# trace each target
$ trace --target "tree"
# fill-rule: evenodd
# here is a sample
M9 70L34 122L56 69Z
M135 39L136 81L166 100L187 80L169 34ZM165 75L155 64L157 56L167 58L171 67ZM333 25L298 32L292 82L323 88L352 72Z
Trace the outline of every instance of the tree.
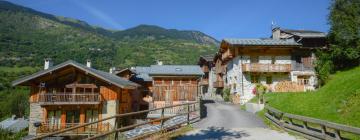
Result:
M330 8L329 21L330 26L330 30L328 38L329 42L329 48L330 46L329 52L335 67L337 69L351 68L360 64L360 0L333 0Z

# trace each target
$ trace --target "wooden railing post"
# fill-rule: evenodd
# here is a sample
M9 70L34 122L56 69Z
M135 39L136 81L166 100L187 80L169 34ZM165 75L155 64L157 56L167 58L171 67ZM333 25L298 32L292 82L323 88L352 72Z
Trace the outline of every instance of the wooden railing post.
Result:
M161 113L161 127L160 127L162 131L164 123L163 117L164 119L164 108L162 108Z
M335 135L335 139L340 140L341 140L340 130L336 129L335 129L334 133Z
M323 135L326 135L326 127L323 125L321 125L321 131Z
M119 125L118 122L118 117L115 118L115 123L114 130L118 129ZM116 131L115 134L115 138L113 139L118 140L118 133L120 132Z
M187 123L189 126L190 122L190 104L187 104L187 111L188 109L187 114Z

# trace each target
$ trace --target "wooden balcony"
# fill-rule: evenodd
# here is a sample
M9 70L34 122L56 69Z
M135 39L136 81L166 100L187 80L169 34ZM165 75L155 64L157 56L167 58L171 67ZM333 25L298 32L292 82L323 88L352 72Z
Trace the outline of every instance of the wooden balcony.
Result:
M40 105L77 105L81 104L85 105L100 104L101 100L101 97L99 93L75 93L77 94L71 93L46 93L44 94L40 94L39 97L39 101Z
M209 79L201 79L199 83L199 85L208 85L209 83Z
M62 135L88 135L101 133L106 132L110 130L110 124L108 123L97 123L99 124L95 124L87 126L70 131L67 132ZM67 128L74 127L78 125L80 125L80 123L73 123L57 124L45 123L41 123L41 126L36 129L38 130L36 130L38 134L44 134L53 132L66 129Z
M224 81L217 81L213 83L213 87L216 88L223 88L224 86Z
M250 64L242 64L242 71L245 72L290 72L291 70L291 64L264 64L256 63L252 63Z

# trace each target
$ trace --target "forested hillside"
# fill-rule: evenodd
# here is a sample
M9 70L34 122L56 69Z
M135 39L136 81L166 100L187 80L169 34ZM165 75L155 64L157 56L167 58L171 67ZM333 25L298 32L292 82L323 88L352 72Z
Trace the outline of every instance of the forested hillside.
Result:
M72 59L84 64L86 59L91 59L95 68L107 71L111 66L120 67L124 67L155 64L155 60L161 60L166 64L195 64L200 55L216 53L218 41L198 31L182 31L171 29L165 29L160 27L148 25L142 25L122 31L112 31L97 27L92 26L82 21L74 19L56 16L40 12L4 1L0 1L0 107L0 121L14 114L18 116L22 116L28 114L28 89L21 87L11 87L11 82L16 79L33 73L43 68L44 58L51 58L57 64L67 60Z
M44 58L50 57L57 63L71 59L81 62L83 62L87 59L91 59L94 66L100 69L106 70L111 66L127 67L137 65L148 65L153 64L157 60L162 60L166 64L195 64L199 56L203 54L210 54L215 52L218 41L209 36L197 31L182 31L171 29L165 29L157 26L143 25L122 31L111 31L89 25L85 22L73 19L55 16L39 12L4 1L0 1L0 66L41 66Z

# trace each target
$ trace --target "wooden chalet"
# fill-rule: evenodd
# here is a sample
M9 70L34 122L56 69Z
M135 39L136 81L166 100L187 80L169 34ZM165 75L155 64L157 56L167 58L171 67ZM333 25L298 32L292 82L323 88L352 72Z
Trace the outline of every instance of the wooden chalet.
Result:
M180 104L191 101L196 101L198 96L199 91L198 84L201 77L203 73L199 66L195 65L151 65L149 75L153 78L152 89L152 93L150 103L150 108L157 108L172 105ZM153 112L148 115L148 118L155 118L160 117L160 112ZM168 115L176 114L178 112L177 108L172 109L174 110L169 110L165 112L167 116Z
M212 83L214 78L214 74L212 70L212 69L214 66L214 61L213 63L214 55L206 55L204 56L200 56L199 61L198 59L198 64L201 68L202 72L203 70L204 75L202 76L200 81L199 84L201 87L201 93L204 94L208 93L212 93L213 83Z
M17 80L13 82L13 86L28 86L30 89L29 99L30 103L29 130L29 135L37 135L47 133L85 123L91 122L118 114L127 112L131 112L131 92L140 86L135 83L106 72L100 71L90 67L92 62L88 61L86 66L71 60L67 61L55 66L52 66L50 60L46 60L44 70L38 72ZM116 121L112 119L103 123L95 124L85 128L80 129L75 132L66 134L71 135L76 133L76 135L90 135L109 130L114 127Z

